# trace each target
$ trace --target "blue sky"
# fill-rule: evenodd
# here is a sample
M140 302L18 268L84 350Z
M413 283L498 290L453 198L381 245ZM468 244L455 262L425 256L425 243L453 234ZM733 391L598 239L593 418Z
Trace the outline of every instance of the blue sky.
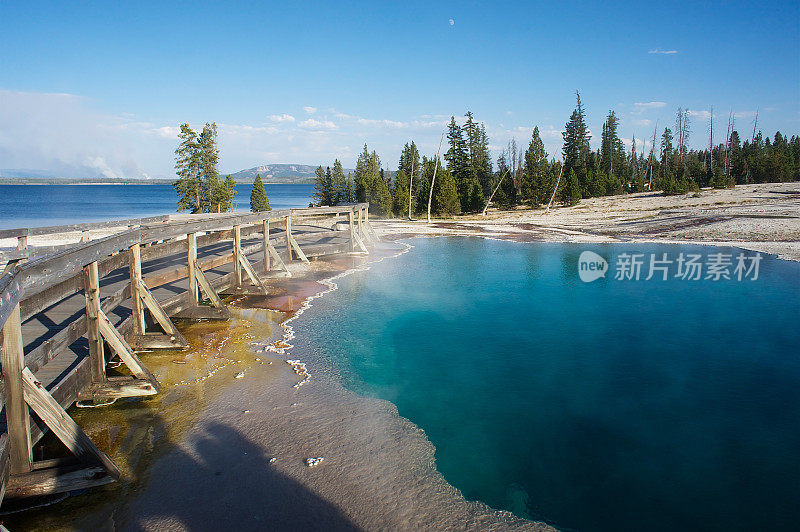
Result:
M534 125L540 126L549 154L560 156L560 132L574 107L576 90L580 90L596 146L605 114L613 108L621 118L622 137L650 138L654 125L672 126L678 105L692 110L692 146L708 144L708 108L715 106L715 141L722 142L728 111L735 112L738 131L752 133L754 113L759 108L759 130L800 134L800 2L622 3L613 6L577 3L375 2L334 5L326 3L118 2L51 3L4 1L0 6L0 168L36 168L68 173L98 171L110 176L171 176L176 127L184 121L199 128L208 120L220 125L221 168L226 172L265 163L331 164L335 156L351 167L364 142L378 151L386 167L395 168L402 144L413 138L427 154L434 154L446 119L469 109L486 124L495 157L512 137L525 146Z

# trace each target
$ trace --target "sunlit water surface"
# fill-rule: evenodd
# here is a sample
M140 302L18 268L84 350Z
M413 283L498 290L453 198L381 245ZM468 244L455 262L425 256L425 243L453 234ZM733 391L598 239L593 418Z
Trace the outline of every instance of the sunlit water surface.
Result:
M470 498L569 530L789 530L800 521L800 346L800 264L763 256L757 281L618 281L609 276L586 285L577 278L579 252L591 248L614 264L620 253L740 253L738 249L667 245L524 244L471 238L417 238L411 252L338 281L339 291L316 302L310 316L296 325L299 335L334 365L348 388L395 403L400 414L422 427L436 448L437 467L448 480Z

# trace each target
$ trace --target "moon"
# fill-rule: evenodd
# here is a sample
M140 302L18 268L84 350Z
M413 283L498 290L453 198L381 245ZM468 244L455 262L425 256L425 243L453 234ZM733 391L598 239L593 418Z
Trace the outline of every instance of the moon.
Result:
M450 26L454 26L454 19L450 18L449 20L449 24Z

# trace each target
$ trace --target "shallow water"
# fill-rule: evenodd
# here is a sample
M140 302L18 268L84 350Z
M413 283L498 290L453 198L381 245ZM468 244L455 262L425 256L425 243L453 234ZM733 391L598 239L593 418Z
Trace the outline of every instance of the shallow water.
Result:
M577 263L580 252L591 248L614 264L621 253L739 253L737 249L668 245L523 244L471 238L419 238L411 252L337 281L340 290L316 302L308 317L295 326L299 337L333 364L347 386L363 394L393 401L401 414L421 427L435 446L438 470L467 497L569 530L790 529L800 518L800 463L795 455L800 443L800 334L796 325L800 309L800 265L763 256L757 281L615 280L611 275L588 284L578 280Z

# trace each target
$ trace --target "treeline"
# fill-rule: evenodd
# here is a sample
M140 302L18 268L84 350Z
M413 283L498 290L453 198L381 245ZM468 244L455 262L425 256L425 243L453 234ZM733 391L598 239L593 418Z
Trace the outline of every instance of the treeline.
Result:
M230 174L221 180L218 168L219 158L219 150L217 146L217 128L215 123L206 123L199 135L186 123L180 125L179 144L175 152L176 161L175 168L178 179L172 183L178 195L178 211L188 211L192 213L217 213L226 212L232 209L234 196L237 194L235 181ZM250 201L252 211L267 211L271 209L261 177L257 175L253 185Z
M357 200L370 202L370 211L380 215L410 216L426 214L430 199L432 214L439 216L481 212L490 198L495 206L508 210L524 204L535 208L553 201L572 206L583 198L658 190L668 194L678 194L708 186L722 188L741 184L800 180L800 137L794 135L790 138L778 132L770 139L754 128L752 138L742 141L730 115L723 143L712 144L713 133L706 149L689 149L688 144L691 133L691 115L687 109L678 108L674 126L653 131L648 150L637 151L643 144L633 139L629 150L618 135L619 119L614 110L609 111L603 124L598 148L592 151L585 109L576 92L576 106L565 125L560 161L547 153L537 125L525 150L512 139L493 164L485 127L467 112L462 126L452 116L447 129L448 150L443 154L444 168L438 157L421 156L414 141L407 143L401 152L397 170L391 175L383 169L376 153L365 146L359 157L354 176L345 176L337 159L333 171L317 168L314 205L329 205Z

